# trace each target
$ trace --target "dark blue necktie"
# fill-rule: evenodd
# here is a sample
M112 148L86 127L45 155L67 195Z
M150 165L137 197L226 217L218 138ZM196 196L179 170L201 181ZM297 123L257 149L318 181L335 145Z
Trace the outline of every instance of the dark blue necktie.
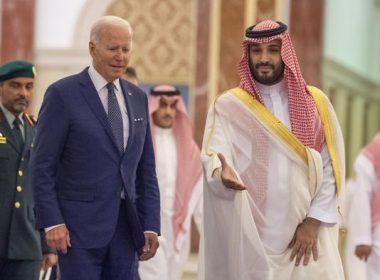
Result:
M19 118L15 118L13 122L13 127L12 131L14 138L16 144L19 149L19 151L23 151L24 143L21 131L20 122Z
M121 113L114 89L114 85L113 83L109 83L105 86L107 86L108 92L108 119L113 133L117 144L117 146L120 152L123 153L124 149L123 132L123 122Z

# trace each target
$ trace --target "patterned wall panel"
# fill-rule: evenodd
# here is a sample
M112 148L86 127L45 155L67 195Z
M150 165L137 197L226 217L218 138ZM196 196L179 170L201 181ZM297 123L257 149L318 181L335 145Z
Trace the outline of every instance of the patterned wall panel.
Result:
M154 0L146 0L142 1L134 0L117 0L112 3L105 14L116 15L125 18L130 22L134 30L133 49L132 58L130 64L136 67L140 80L144 83L154 83L163 82L179 84L190 84L192 80L192 74L194 70L194 56L196 24L196 0L162 0L158 1Z

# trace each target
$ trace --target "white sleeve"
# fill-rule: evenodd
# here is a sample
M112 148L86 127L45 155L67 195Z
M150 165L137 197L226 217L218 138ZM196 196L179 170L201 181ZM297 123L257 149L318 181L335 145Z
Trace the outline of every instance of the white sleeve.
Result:
M201 231L202 222L203 208L203 176L201 176L198 181L196 185L195 190L200 190L200 194L196 196L198 198L195 206L194 209L193 215L194 221L196 225L199 232Z
M369 159L362 154L358 156L354 166L356 177L355 181L350 214L350 221L353 226L350 230L353 237L354 245L372 245L371 218L371 199L376 187L376 174L373 166Z
M314 198L311 203L310 211L308 217L314 218L324 223L330 224L334 224L338 222L337 210L336 195L336 183L334 175L331 160L327 148L326 143L321 151L321 155L323 163L323 175L322 184L320 189Z
M224 186L221 180L221 163L217 155L218 153L222 153L226 159L227 163L233 168L233 162L230 142L227 133L226 134L224 124L222 124L221 118L218 114L216 108L210 107L206 121L202 150L202 160L204 168L204 176L207 183L204 187L210 187L210 190L214 192L218 197L230 200L234 198L236 191L228 188Z
M50 227L48 227L44 229L45 233L47 233L49 231L62 225L66 225L64 224L58 224Z

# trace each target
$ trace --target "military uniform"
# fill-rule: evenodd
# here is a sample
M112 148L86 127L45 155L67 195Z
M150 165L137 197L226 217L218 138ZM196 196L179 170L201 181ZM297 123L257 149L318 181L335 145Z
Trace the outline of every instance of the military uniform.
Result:
M25 280L34 279L38 279L42 257L42 253L54 253L46 244L44 237L35 227L34 201L30 183L29 162L30 154L35 131L34 127L35 123L27 114L21 112L21 119L19 140L12 129L15 116L2 105L0 103L0 280L7 279L21 279ZM26 76L28 75L29 64L21 62L11 64L0 73L0 80L10 78L17 75Z

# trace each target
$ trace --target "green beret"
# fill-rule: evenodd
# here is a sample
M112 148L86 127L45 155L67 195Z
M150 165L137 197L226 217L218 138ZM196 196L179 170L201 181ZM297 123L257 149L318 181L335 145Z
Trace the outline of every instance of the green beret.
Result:
M33 64L27 61L21 60L14 60L0 66L0 82L3 81L18 77L29 77L34 78L36 74L35 68Z

